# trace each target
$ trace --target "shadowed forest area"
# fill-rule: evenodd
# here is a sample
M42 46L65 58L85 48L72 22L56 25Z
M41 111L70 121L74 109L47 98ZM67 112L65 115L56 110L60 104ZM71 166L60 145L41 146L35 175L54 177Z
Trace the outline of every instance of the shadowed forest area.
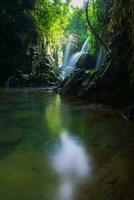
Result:
M132 200L134 195L134 162L133 158L134 150L134 0L16 0L0 0L0 181L0 200Z

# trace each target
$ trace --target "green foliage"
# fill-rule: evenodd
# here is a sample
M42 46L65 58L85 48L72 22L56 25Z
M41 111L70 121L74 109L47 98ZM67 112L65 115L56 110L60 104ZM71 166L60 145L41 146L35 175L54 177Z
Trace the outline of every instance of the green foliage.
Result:
M89 35L89 32L87 26L86 20L85 13L84 9L75 8L72 13L70 17L70 18L69 22L70 21L67 27L67 34L71 34L75 35L78 39L78 43L82 44L84 40L85 41Z
M87 39L88 36L90 39L90 43L92 51L94 51L96 47L96 42L97 42L92 32L88 29L85 13L85 9L84 7L82 8L74 8L74 9L70 17L70 21L67 27L67 33L69 34L73 34L78 38L78 42L80 45L81 47L82 43ZM91 0L89 6L89 17L92 25L96 31L97 33L101 34L102 32L102 15L103 17L102 1L100 0L96 0L95 2L92 0Z
M51 48L55 49L61 45L63 41L64 37L64 31L68 23L69 11L69 5L70 1L68 0L67 0L64 4L62 0L56 0L52 1L48 0L37 0L35 6L35 10L32 11L32 15L33 19L37 25L41 33L43 38L45 38L45 43L49 45Z
M103 30L103 7L102 0L95 0L97 1L91 0L89 6L89 17L92 25L97 33L101 36L102 36ZM93 34L93 33L90 32L91 43L93 48L95 48L97 42Z

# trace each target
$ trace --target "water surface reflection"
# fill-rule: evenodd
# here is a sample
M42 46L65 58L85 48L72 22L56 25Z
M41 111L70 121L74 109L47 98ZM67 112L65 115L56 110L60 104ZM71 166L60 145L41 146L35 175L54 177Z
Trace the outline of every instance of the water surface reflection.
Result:
M80 142L78 142L76 138L73 137L66 132L62 132L60 136L60 143L59 147L55 151L53 156L51 160L52 165L54 169L60 177L60 182L58 190L57 199L64 200L72 200L75 193L76 188L78 184L80 184L91 175L91 161L84 148Z
M12 89L10 90L0 90L0 181L0 200L90 200L105 200L109 199L116 200L133 200L134 192L133 187L134 183L133 174L134 164L133 159L134 123L125 123L117 114L113 109L102 108L98 105L88 105L84 102L61 98L58 95L46 93L36 89L32 89L16 90Z

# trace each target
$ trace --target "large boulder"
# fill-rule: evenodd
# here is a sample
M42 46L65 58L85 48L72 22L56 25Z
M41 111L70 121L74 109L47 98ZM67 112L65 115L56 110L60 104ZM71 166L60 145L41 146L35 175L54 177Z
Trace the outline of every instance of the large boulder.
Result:
M95 57L89 54L90 53L85 53L83 54L82 54L76 63L76 68L78 68L82 69L80 68L85 69L91 69L95 68L96 62L96 61Z
M69 76L64 79L60 86L61 90L60 88L60 94L63 95L77 95L79 88L81 85L81 81L82 83L85 74L84 70L80 69L76 70L75 71L75 72Z

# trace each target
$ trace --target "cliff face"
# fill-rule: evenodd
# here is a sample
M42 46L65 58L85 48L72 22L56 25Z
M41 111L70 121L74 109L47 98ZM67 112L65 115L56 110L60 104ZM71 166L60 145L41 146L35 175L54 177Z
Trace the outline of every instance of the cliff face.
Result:
M113 79L113 93L115 94L116 100L117 101L121 101L121 103L123 98L124 104L129 98L129 102L133 101L133 97L132 93L134 89L134 35L134 25L133 21L134 17L134 0L127 1L119 0L121 1L113 0L111 1L106 1L104 4L107 9L106 10L105 16L106 21L104 30L107 36L109 47L111 51L111 54L110 54L105 67L107 68L106 72L104 76L110 75L109 76L109 78Z

